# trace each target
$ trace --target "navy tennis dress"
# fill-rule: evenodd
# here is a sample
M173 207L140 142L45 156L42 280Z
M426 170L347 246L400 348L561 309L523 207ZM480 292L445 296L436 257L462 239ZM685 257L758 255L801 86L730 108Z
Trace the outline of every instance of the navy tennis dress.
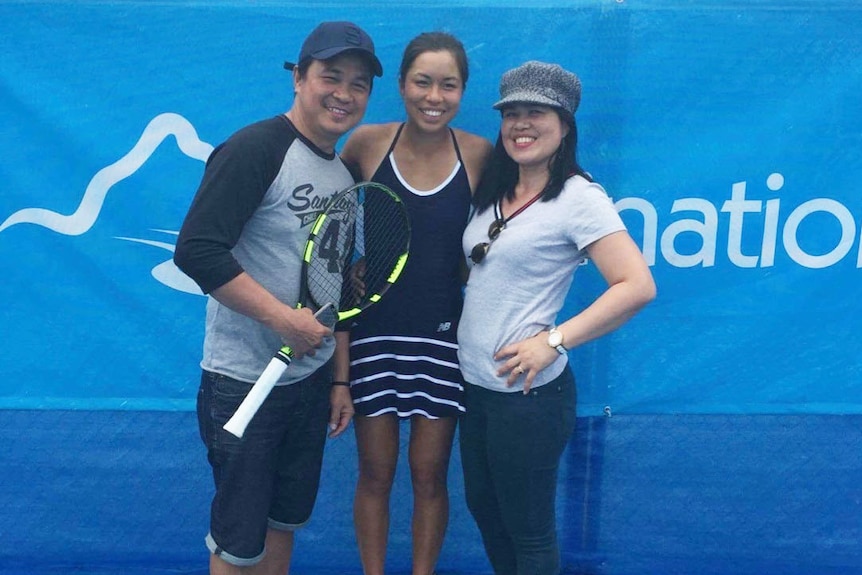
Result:
M412 227L410 251L403 274L380 301L360 314L351 328L350 363L351 391L357 415L374 416L392 412L403 418L418 415L430 418L455 417L463 412L463 381L458 365L456 336L463 300L460 276L461 238L468 218L471 196L467 174L453 132L452 138L458 161L445 181L433 190L423 191L412 189L399 174L392 153L403 128L402 124L372 180L388 186L402 198L409 212Z

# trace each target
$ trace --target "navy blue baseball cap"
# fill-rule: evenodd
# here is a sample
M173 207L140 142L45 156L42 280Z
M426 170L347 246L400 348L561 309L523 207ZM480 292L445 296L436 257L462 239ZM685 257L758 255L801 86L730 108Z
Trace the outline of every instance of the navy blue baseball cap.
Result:
M323 22L314 29L303 42L297 63L285 62L285 69L292 70L297 66L304 65L309 59L326 60L348 50L356 50L365 55L370 63L374 75L379 77L383 74L382 66L375 54L373 41L367 33L355 24L347 21L337 21L335 22Z

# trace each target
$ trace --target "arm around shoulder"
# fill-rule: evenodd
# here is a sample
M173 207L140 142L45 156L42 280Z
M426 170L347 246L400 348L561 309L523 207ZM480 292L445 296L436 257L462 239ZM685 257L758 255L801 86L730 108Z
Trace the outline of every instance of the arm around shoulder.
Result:
M358 174L360 178L365 180L370 179L385 153L384 146L388 145L387 135L392 124L368 124L357 127L348 138L339 155L344 163L349 167L354 174Z

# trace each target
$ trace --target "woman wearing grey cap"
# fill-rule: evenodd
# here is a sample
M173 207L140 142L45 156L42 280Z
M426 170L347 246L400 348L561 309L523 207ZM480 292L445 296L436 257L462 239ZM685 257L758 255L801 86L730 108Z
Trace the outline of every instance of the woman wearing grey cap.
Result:
M577 133L574 117L582 93L579 78L557 65L531 61L503 74L499 100L493 107L501 111L502 123L496 146L473 200L475 212L463 235L462 247L471 264L459 334L459 360L466 384L465 412L460 425L460 443L467 504L479 528L490 561L497 575L558 575L561 556L556 538L555 501L559 459L575 427L576 384L568 364L568 350L615 330L655 297L655 286L647 264L625 228L606 192L576 162ZM609 286L589 307L571 317L558 317L577 267L589 257Z

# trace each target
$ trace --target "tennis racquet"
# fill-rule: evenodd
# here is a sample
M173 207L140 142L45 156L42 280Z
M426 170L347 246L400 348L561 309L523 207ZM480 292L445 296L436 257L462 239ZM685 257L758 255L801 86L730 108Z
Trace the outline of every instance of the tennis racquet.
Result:
M410 224L406 207L398 196L386 186L371 182L361 182L337 193L315 220L305 246L300 281L300 296L297 308L309 307L315 310L315 318L332 329L337 322L352 318L379 300L400 275L407 260L410 241ZM277 351L234 414L223 427L237 437L242 437L246 428L283 373L293 360L293 350L286 345Z

